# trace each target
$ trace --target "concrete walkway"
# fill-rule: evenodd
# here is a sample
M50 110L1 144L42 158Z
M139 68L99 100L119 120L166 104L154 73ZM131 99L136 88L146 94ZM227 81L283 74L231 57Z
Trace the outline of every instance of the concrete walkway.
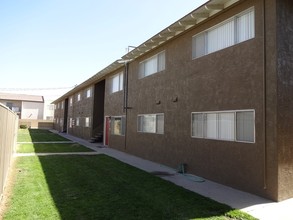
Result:
M207 180L202 181L202 179L194 176L190 176L179 174L173 169L169 167L133 156L110 148L105 147L96 143L89 143L88 141L63 133L58 134L70 140L81 144L95 151L94 153L98 154L102 153L109 156L117 159L123 162L148 172L156 174L162 178L184 188L212 199L221 203L227 204L233 208L239 209L261 220L293 220L293 199L291 199L278 203L244 192Z
M63 144L70 143L76 143L73 141L43 141L39 142L17 142L17 144L42 144L44 143L49 144L53 144L60 143L58 144L62 143L61 144L65 143Z

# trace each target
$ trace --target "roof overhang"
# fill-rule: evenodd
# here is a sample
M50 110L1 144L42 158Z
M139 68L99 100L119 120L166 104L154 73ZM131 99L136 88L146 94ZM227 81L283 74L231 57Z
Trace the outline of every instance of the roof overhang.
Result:
M71 90L66 93L65 94L54 101L53 100L52 104L55 104L74 94L82 89L83 89L91 85L96 83L102 79L108 74L113 72L117 70L125 65L121 60L117 60L111 64L93 76L82 83L76 86Z
M70 96L84 88L99 81L109 74L112 73L125 65L125 63L130 62L135 59L158 47L162 44L191 29L192 28L197 26L231 6L238 2L242 0L210 0L187 15L177 21L148 40L143 43L125 55L119 60L117 60L87 80L75 87L71 90L53 102L52 103L54 104Z
M188 30L200 24L215 15L226 9L241 0L211 0L209 1L193 11L157 34L122 57L124 59L135 59L154 49L158 47L162 44L166 42Z

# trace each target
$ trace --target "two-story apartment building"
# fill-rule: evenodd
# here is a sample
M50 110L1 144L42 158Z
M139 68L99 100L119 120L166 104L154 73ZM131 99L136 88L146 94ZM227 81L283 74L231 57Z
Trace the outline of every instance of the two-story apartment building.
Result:
M293 65L291 48L293 44L293 3L288 0L211 0L174 23L92 77L53 102L58 107L55 111L55 129L88 139L96 133L104 131L104 144L110 147L176 168L180 164L186 164L188 172L239 189L278 201L293 197L293 136L293 119L292 115L293 103Z

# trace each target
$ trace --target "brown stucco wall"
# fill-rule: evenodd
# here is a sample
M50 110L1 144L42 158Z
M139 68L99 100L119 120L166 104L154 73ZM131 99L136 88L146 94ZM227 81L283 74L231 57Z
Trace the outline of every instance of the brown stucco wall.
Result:
M91 127L93 111L94 91L93 86L89 87L87 87L81 90L74 94L73 99L73 104L72 106L68 105L68 117L73 119L75 122L71 129L69 129L68 133L72 134L78 137L85 139L90 139L92 134L92 127ZM85 119L86 117L90 117L90 127L85 127ZM86 92L88 88L91 88L91 95L88 99L86 96ZM76 124L76 118L79 117L80 119L80 124L78 127ZM78 93L81 97L81 101L77 101Z
M277 115L278 126L277 129L279 166L279 194L278 199L282 200L293 196L293 143L293 112L292 114L293 106L293 58L292 54L293 50L293 2L289 0L281 0L277 1L277 75Z
M68 133L81 138L86 139L90 139L92 136L92 123L93 109L94 91L93 86L92 86L81 89L73 95L68 97L68 113L67 118L65 118L64 117L65 113L65 99L59 102L60 104L60 108L56 108L55 111L54 129L55 129L60 132L62 132L65 130L61 124L60 123L60 118L62 118L67 121L67 131ZM85 127L85 120L86 116L90 118L90 127ZM86 96L86 92L88 88L91 88L91 95L88 99ZM79 117L80 119L80 126L76 126L76 118ZM74 121L73 125L70 129L70 119L71 117ZM79 93L81 96L81 100L77 102L77 97ZM73 102L72 106L70 106L70 98L73 98ZM62 110L61 106L61 102L64 102L64 107ZM59 122L57 125L56 121L56 118L59 118Z
M268 193L264 188L265 184L264 151L264 135L263 131L264 123L264 85L263 80L264 66L262 1L245 1L242 3L209 21L142 57L130 63L129 68L129 106L127 124L126 151L133 154L177 168L180 163L186 163L188 172L250 192L271 197L275 189ZM256 144L191 138L191 112L203 111L242 110L240 109L255 109ZM252 6L255 6L256 28L255 38L239 44L194 60L192 60L191 49L192 36ZM165 113L165 135L140 133L137 132L137 114ZM139 80L138 75L138 66L141 61L163 50L166 50L166 70ZM113 106L106 102L106 114L118 114L122 104ZM121 142L111 137L109 146L120 149ZM112 95L112 103L118 103L122 101L122 94ZM175 97L179 98L177 102L172 101ZM269 186L274 188L274 181ZM159 100L161 104L155 104Z
M58 108L58 103L55 104L54 119L54 129L60 132L64 131L63 130L63 126L64 125L60 124L60 119L63 119L64 121L64 107L62 110L61 105L62 101L59 102L59 106ZM57 120L58 118L58 122L57 124Z
M114 72L106 78L105 93L105 116L120 116L125 115L125 113L123 109L123 100L124 94L123 90L113 93L111 93L111 77L116 74L121 72L125 72L125 68L121 68ZM124 151L125 149L125 136L117 135L112 135L110 131L109 138L109 146L110 146L119 150Z
M199 26L179 36L129 63L128 111L123 110L124 90L110 94L110 77L124 70L123 67L106 76L104 108L104 116L127 116L126 136L109 135L109 146L154 161L171 166L176 169L180 163L187 163L187 172L224 184L278 201L288 198L293 196L293 160L292 139L293 119L292 112L293 106L292 47L293 43L292 22L293 7L290 0L244 0L219 15L207 20ZM241 110L244 109L255 109L255 143L245 143L215 140L191 138L191 112L210 111ZM205 56L192 60L192 37L197 34L253 6L255 10L255 38ZM164 135L141 133L137 132L137 114L150 114L152 113L165 113ZM142 79L138 79L139 63L164 50L166 54L166 69L160 72ZM85 99L85 88L80 102L76 102L78 92L74 96L73 107L69 107L68 118L93 116L93 97ZM90 136L92 129L74 126L67 132L87 140ZM56 109L55 113L58 118L65 116L60 109Z

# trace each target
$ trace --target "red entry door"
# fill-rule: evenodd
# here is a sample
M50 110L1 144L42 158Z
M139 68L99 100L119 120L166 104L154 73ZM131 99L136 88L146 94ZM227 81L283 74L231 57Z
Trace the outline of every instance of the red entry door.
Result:
M105 117L105 134L104 145L108 146L109 144L109 140L110 126L110 122L111 124L110 119L110 117Z

